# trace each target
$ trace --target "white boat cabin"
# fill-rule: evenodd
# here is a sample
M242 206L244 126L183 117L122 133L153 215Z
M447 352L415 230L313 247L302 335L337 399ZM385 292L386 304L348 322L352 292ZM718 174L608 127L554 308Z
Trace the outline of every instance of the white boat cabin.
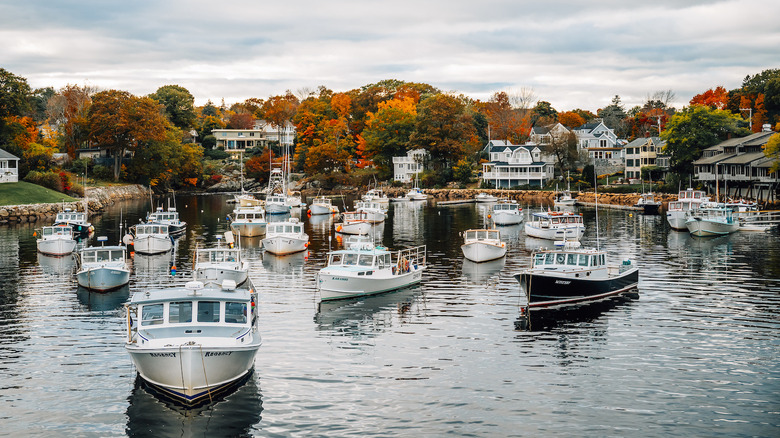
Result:
M578 270L602 267L606 264L605 253L592 250L584 250L581 252L563 252L555 251L535 253L533 257L533 264L534 268L548 270Z
M55 219L55 223L74 223L78 224L81 223L85 223L87 219L86 213L82 212L65 211L57 214Z
M258 209L241 209L234 211L234 216L233 221L246 222L255 222L264 220L264 214L262 210Z
M92 248L87 248L81 251L81 263L96 263L119 262L125 262L125 248L121 247L90 247Z
M285 222L272 222L267 225L267 235L277 235L281 234L296 235L303 233L303 224L299 223Z
M349 267L350 266L381 269L393 266L391 253L386 251L380 251L360 253L353 251L337 251L329 254L328 267L339 266ZM371 275L373 271L368 271L367 275Z
M197 252L197 265L225 263L235 263L240 257L240 249L218 248L213 248L211 249L199 249Z
M73 235L73 229L69 226L46 226L42 228L42 238L45 239L63 238L64 239L72 239Z
M479 241L500 241L500 232L497 230L466 230L464 237L464 242Z
M158 224L139 224L135 226L135 236L146 235L158 235L165 236L169 234L168 225Z

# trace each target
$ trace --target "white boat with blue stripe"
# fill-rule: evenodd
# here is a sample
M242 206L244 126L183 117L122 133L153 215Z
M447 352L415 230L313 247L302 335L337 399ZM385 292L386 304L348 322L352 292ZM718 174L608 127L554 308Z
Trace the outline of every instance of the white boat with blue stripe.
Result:
M87 289L102 292L117 289L129 283L130 271L126 259L126 246L98 246L81 249L78 259L77 284ZM102 243L108 239L104 236L99 236L98 241Z

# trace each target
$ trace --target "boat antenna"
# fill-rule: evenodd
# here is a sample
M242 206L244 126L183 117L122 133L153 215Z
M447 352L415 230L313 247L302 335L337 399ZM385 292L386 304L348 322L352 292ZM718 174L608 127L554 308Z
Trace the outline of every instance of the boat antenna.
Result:
M597 182L597 175L595 164L595 158L594 161L594 170L593 174L594 180L594 193L596 213L596 249L599 250L599 232L598 209L598 205Z

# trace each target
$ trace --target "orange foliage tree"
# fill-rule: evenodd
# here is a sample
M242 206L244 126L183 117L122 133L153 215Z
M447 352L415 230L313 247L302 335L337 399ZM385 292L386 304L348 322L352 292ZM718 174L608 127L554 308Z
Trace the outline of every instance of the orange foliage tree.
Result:
M722 86L717 86L716 88L708 90L693 97L690 102L691 105L703 105L715 109L723 109L727 106L729 98L729 92Z
M566 111L558 114L558 122L570 129L575 128L581 126L587 122L581 115L576 112L572 111Z

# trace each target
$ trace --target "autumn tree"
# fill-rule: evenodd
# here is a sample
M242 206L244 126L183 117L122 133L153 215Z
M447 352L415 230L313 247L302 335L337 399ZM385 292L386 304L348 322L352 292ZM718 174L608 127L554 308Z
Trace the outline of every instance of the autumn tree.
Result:
M531 120L532 126L547 126L556 123L558 113L548 101L538 101L532 112Z
M16 75L0 67L0 142L7 142L6 123L6 119L11 116L23 116L30 110L30 98L32 91L25 78Z
M187 130L194 126L196 118L194 107L194 98L190 92L185 88L178 85L166 85L157 89L155 93L148 96L162 104L165 114L170 122L175 126L183 130Z
M321 90L320 95L308 97L300 104L296 113L293 118L293 123L296 129L297 140L294 158L295 167L299 169L304 169L308 174L307 163L307 156L310 149L315 149L325 142L325 138L324 125L327 120L331 120L335 114L333 112L330 106L330 93L326 90ZM311 164L316 161L310 161Z
M195 187L203 172L202 165L203 149L199 146L191 143L181 144L181 131L177 128L173 127L164 131L163 136L145 141L139 141L135 147L133 158L127 167L126 172L129 180L165 190L183 187Z
M499 139L508 140L514 143L520 143L530 128L528 120L524 119L523 115L511 105L509 93L501 91L493 94L490 100L480 106L487 119L489 125L490 135L493 139Z
M750 132L742 126L742 119L728 111L714 109L704 106L695 105L684 109L672 116L666 128L661 134L661 138L667 142L663 152L670 154L670 161L671 169L679 175L689 175L693 173L693 161L700 158L703 150L724 140L730 135L741 136L746 135Z
M72 158L76 158L76 150L81 147L88 139L89 132L88 119L88 113L91 103L91 95L96 92L95 88L90 86L69 85L64 87L56 94L49 99L47 105L47 113L50 121L58 127L59 138L64 150Z
M244 170L248 178L254 179L260 183L267 183L270 172L271 163L275 158L275 157L269 148L264 148L262 152L249 158L244 164Z
M405 155L408 148L410 136L414 131L417 112L415 101L412 97L403 97L389 100L378 104L378 110L374 113L369 113L366 125L361 137L364 142L364 158L372 159L379 172L379 178L388 180L392 175L392 157Z
M586 123L586 120L579 114L573 111L566 111L558 114L558 122L570 129L578 127Z
M553 135L551 136L549 145L547 145L547 151L555 157L556 165L562 174L567 170L573 169L578 158L577 138L575 132L570 132L560 135Z
M88 115L90 138L97 146L108 148L114 158L114 180L118 181L121 169L122 158L126 151L134 152L139 144L152 141L161 142L166 141L169 122L160 110L160 103L148 97L137 97L125 91L113 90L107 90L94 94Z
M234 129L251 129L254 127L255 121L253 114L248 112L241 112L232 114L229 119L227 124L227 128Z
M703 105L715 109L724 109L727 107L729 94L727 90L722 86L718 86L714 88L711 88L704 92L696 95L689 101L690 105Z
M774 161L770 170L771 173L777 173L780 169L780 133L776 133L771 136L768 141L764 149L764 155L769 158L774 158Z
M616 134L619 138L625 138L627 135L627 126L626 121L627 115L621 101L620 96L617 95L613 97L611 104L602 109L597 112L598 115L603 121L606 126L614 130Z
M271 124L272 127L276 128L280 142L282 137L281 132L292 120L296 114L299 103L298 99L288 90L285 95L272 96L268 100L264 101L261 109L264 120Z
M437 94L421 101L417 109L418 113L414 131L410 138L410 147L415 148L422 148L428 150L435 170L451 169L453 164L457 162L473 150L478 149L477 138L472 120L464 99L447 94Z

